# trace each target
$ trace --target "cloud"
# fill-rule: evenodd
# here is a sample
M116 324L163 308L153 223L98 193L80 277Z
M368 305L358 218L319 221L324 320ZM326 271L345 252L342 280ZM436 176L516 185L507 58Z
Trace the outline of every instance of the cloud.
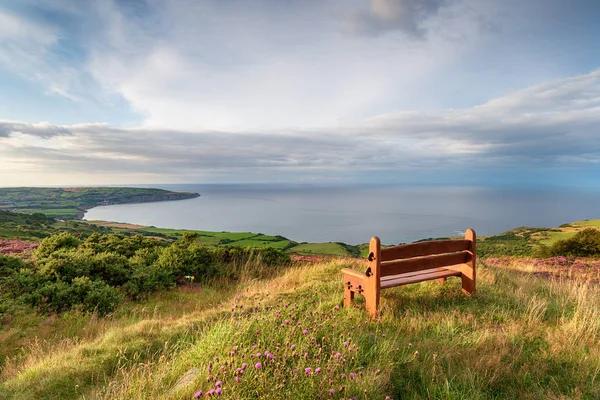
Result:
M71 171L105 177L148 176L164 181L185 177L190 180L218 181L223 178L238 181L251 177L255 179L296 179L300 177L323 179L365 174L369 171L400 174L431 171L519 169L523 170L562 167L590 168L600 163L600 97L600 69L590 73L544 83L494 99L477 106L466 108L390 113L356 123L312 129L264 130L238 132L218 131L189 131L145 128L129 129L116 128L105 124L86 124L59 126L1 121L0 126L0 156L4 161L27 166L30 171L68 175Z
M67 127L53 125L47 122L33 123L29 123L10 121L6 121L0 120L0 138L7 138L12 135L19 134L24 134L46 139L61 135L70 135L71 133Z
M423 22L438 12L438 10L448 2L447 0L369 0L369 5L367 9L357 10L351 12L345 13L343 24L343 28L348 32L356 34L373 35L377 35L392 31L401 31L412 37L418 38L422 38L425 33Z

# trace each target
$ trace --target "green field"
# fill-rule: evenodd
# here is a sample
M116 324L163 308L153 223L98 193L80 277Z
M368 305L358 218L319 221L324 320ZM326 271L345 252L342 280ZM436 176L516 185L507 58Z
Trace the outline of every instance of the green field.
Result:
M352 255L341 245L338 243L329 242L325 243L308 243L300 244L290 248L290 252L297 254L304 255L331 255L348 257Z
M61 219L80 219L86 210L99 205L118 204L137 202L176 200L198 197L197 193L182 193L156 189L117 187L56 188L38 188L23 187L19 188L0 188L0 210L9 210L30 213L38 212Z

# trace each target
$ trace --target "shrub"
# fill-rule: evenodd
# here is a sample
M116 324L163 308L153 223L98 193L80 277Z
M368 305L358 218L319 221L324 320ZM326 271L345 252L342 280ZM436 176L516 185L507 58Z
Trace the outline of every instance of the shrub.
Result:
M80 240L74 236L68 233L64 232L59 234L46 238L42 240L39 247L34 252L34 256L38 258L48 257L52 253L57 251L60 249L71 249L75 248L80 244Z
M578 232L571 238L557 241L550 246L539 246L538 255L544 257L560 256L583 257L596 257L600 256L600 230L593 228L587 228Z

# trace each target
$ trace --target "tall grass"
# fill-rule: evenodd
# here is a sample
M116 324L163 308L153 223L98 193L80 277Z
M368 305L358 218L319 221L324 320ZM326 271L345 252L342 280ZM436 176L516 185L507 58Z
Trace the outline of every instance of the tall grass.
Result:
M364 399L405 398L409 399L566 398L594 399L600 397L600 291L598 285L574 279L547 279L520 270L478 264L478 293L468 298L460 292L460 279L449 279L446 285L429 282L382 291L381 318L370 321L359 298L355 308L340 308L343 290L339 270L349 262L331 261L310 266L295 267L268 279L257 278L253 271L259 264L236 266L248 272L235 286L224 281L196 293L182 289L170 298L150 298L146 312L129 312L104 323L91 319L86 322L95 333L51 346L31 347L29 354L3 371L0 398L29 398L146 399L150 398L191 399L198 391L216 393L219 388L223 398L326 399L357 398ZM188 308L177 312L177 305Z

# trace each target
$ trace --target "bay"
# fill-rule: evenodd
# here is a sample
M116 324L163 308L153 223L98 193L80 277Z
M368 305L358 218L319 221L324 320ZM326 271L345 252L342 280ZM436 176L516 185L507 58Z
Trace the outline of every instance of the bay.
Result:
M366 242L375 234L386 244L404 243L425 238L459 235L467 228L474 228L479 236L497 234L519 226L550 227L577 220L600 218L600 190L593 188L565 188L546 187L524 188L487 187L411 186L272 184L183 184L179 185L134 185L141 187L153 187L177 191L188 191L200 193L202 197L178 201L104 206L93 208L87 212L84 219L122 222L166 228L213 231L246 231L283 236L298 242L315 242L336 241L354 244Z

